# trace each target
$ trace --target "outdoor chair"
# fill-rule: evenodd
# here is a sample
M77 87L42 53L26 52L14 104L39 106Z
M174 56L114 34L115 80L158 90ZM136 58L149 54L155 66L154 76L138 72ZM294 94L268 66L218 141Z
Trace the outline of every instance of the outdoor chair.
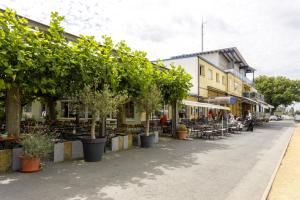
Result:
M213 138L214 140L215 138L216 137L221 137L222 135L222 127L220 125L216 124L214 125L213 136L212 134Z
M211 137L212 135L213 137L214 131L213 127L209 126L211 127L207 127L203 128L203 130L201 132L201 138L203 138L210 139Z
M201 137L201 133L200 129L199 129L194 125L193 125L188 128L189 132L189 137L192 137L197 138Z
M238 123L235 123L230 125L229 124L228 131L229 132L233 134L236 134L241 133L240 128Z

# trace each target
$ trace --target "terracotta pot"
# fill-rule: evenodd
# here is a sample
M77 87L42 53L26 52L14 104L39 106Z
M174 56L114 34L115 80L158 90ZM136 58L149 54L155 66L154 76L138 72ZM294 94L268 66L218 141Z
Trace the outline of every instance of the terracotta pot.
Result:
M187 139L188 134L187 131L177 131L178 137L181 141L182 140Z
M40 171L41 168L40 163L40 158L36 157L34 157L22 156L21 159L21 170L19 171L24 172L29 172L27 173L34 172Z

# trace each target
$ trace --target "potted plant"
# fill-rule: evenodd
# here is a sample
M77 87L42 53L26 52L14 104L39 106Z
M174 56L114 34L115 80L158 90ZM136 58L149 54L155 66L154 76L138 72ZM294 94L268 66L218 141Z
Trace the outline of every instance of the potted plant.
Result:
M187 128L184 124L180 124L177 129L178 138L181 140L183 140L187 138L188 134Z
M137 106L140 111L145 112L146 118L146 123L145 132L141 137L141 146L145 148L147 148L152 147L152 146L155 142L155 135L149 133L149 128L150 114L156 110L158 110L161 106L160 104L162 100L161 92L160 91L155 84L151 84L143 90L141 94L137 99Z
M53 148L53 142L52 137L46 134L36 133L30 133L22 136L20 140L20 144L22 145L24 151L24 155L22 156L21 157L21 172L36 172L40 170L41 168L40 163L40 159L48 155L52 152Z
M118 106L124 103L127 98L127 95L123 93L117 94L110 90L108 86L104 84L104 88L100 91L96 90L96 87L93 88L89 86L85 87L82 93L81 100L83 104L87 106L92 115L91 128L91 138L82 138L84 158L86 162L93 162L100 161L104 152L106 142L105 123L107 115L112 113L116 113ZM96 122L97 116L98 116L102 123L101 136L96 138L95 130L96 126Z

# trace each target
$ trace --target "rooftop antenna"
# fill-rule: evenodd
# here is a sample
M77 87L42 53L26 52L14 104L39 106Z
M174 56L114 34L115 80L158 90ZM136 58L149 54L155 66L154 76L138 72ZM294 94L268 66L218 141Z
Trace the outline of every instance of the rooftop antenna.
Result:
M204 23L203 18L202 16L201 30L201 50L203 53L204 49Z

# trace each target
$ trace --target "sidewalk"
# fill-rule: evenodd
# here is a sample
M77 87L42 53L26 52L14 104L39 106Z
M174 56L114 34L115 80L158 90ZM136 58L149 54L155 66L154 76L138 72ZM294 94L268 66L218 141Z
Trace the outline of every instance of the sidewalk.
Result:
M300 199L300 124L298 124L294 131L294 133L292 137L286 153L273 183L268 199L273 200L296 200Z

